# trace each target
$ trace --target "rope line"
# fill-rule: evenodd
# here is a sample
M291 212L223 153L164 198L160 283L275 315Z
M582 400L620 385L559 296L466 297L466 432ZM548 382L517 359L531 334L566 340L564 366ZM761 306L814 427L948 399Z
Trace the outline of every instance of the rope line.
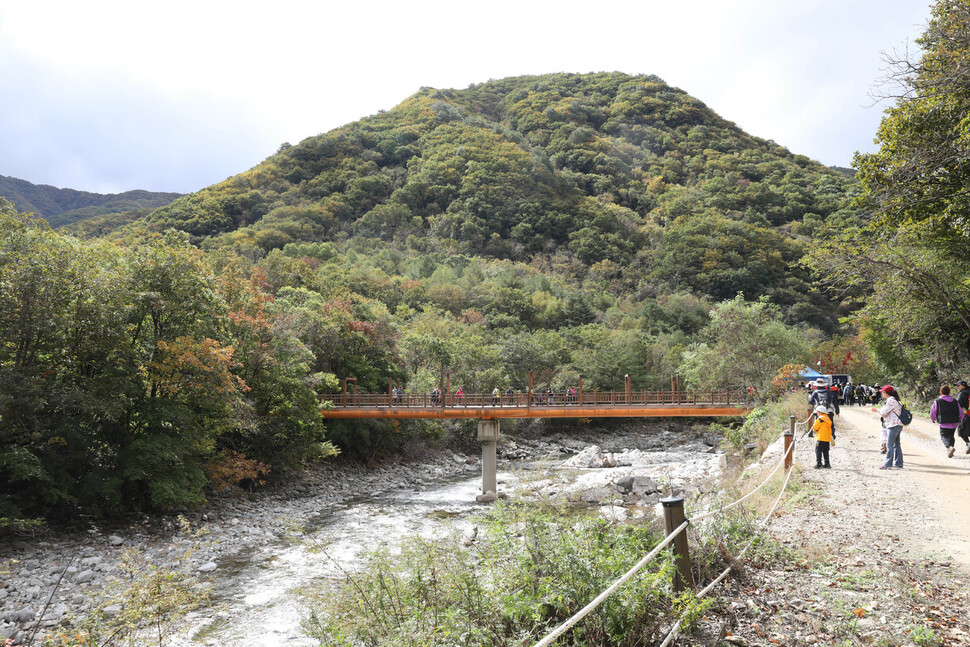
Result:
M767 478L753 490L740 499L722 507L685 521L628 571L582 609L560 625L544 638L534 645L534 647L547 647L601 604L617 589L628 581L665 547L675 539L689 524L723 512L741 503L763 487L775 475L795 446L794 441L783 455ZM726 571L716 582L726 576ZM788 472L789 478L792 471L790 468ZM674 626L679 627L681 620ZM785 480L785 488L789 480ZM785 491L783 486L781 493Z
M617 589L628 581L679 534L687 528L689 521L685 521L672 532L647 555L638 562L633 567L582 609L533 646L536 647L545 647L551 644L563 634L597 607Z
M787 471L784 483L770 510L763 520L759 524L762 530L767 526L779 503L786 490L792 474L794 470L794 466ZM696 595L696 599L700 599L705 596L730 573L733 567L730 565L716 578ZM683 622L683 615L675 623L660 647L667 647L678 635ZM754 534L747 544L738 555L736 559L741 559L752 545L757 536Z
M766 479L753 490L739 499L731 503L691 518L696 522L723 512L734 507L750 497L768 483L784 462L790 452L791 454L796 443L792 443L789 447L787 451L783 452L781 459Z

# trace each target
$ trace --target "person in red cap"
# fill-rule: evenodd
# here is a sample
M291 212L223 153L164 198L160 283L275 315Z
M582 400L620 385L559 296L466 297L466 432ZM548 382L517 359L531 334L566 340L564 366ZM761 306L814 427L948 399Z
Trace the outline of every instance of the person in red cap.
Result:
M886 399L886 403L878 412L882 418L887 431L887 444L885 461L879 469L888 469L892 468L903 469L903 456L901 450L900 437L903 426L900 416L902 408L897 391L892 386L887 384L879 390ZM874 407L872 411L877 411Z

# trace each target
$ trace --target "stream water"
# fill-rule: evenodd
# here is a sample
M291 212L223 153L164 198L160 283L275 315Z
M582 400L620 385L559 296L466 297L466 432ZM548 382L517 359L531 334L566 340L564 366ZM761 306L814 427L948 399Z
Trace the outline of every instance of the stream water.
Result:
M484 508L474 500L481 490L481 476L442 481L422 491L387 492L378 496L358 497L316 515L291 536L268 542L263 546L222 561L209 579L213 592L213 605L188 617L191 629L187 637L199 645L311 645L316 644L301 633L300 625L304 610L301 594L302 588L322 581L340 579L347 571L353 571L362 553L384 546L393 551L407 537L431 537L446 533L462 524L470 525L469 517ZM500 480L513 481L512 474L500 474Z
M314 645L301 629L309 594L325 595L328 586L363 565L362 553L381 547L393 552L405 538L459 535L477 523L476 515L490 508L474 500L481 491L481 466L472 458L445 449L418 460L364 467L352 464L318 466L295 477L285 488L256 495L228 496L185 518L149 517L109 529L96 527L0 546L0 633L20 641L39 623L42 631L73 626L75 619L96 611L114 619L128 606L127 600L113 597L132 580L126 564L129 557L147 573L160 569L193 574L211 589L210 603L190 613L164 644L227 647L239 645ZM718 474L725 456L716 452L721 440L705 426L667 423L651 426L636 424L601 431L583 426L548 430L540 436L505 437L500 456L499 490L518 500L534 497L593 507L608 519L622 521L630 515L651 514L662 494L703 492L706 480ZM156 635L145 638L145 644L159 642Z
M464 530L474 525L474 516L487 508L474 500L481 490L481 475L467 476L439 480L418 488L385 491L377 495L355 497L336 506L329 504L292 531L256 547L221 560L218 568L207 576L213 591L212 604L188 617L189 629L177 644L223 646L246 645L289 645L300 647L316 644L302 632L301 621L306 612L303 594L309 589L319 590L321 584L340 579L360 566L362 554L382 546L393 552L406 537L431 537ZM629 462L620 467L583 469L566 466L560 459L535 463L506 464L506 471L499 471L500 489L518 497L526 487L554 494L565 492L607 492L605 499L615 498L614 484L625 476L682 487L705 479L720 469L722 456L712 453L702 442L651 451L631 450L623 455ZM597 506L597 496L585 499L580 495L576 500Z

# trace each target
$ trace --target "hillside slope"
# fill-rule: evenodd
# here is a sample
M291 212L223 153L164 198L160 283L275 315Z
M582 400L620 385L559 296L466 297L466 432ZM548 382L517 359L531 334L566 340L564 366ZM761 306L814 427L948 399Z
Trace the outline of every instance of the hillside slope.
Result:
M257 248L265 252L293 243L369 239L419 253L437 252L509 259L554 268L582 280L591 269L628 292L647 296L678 290L718 299L766 296L786 308L789 319L832 329L836 324L833 304L811 290L809 275L797 265L809 235L822 221L852 217L849 200L854 180L775 144L748 135L694 98L654 77L604 73L509 78L455 90L423 89L393 109L281 149L257 167L156 210L148 221L156 228L177 228L240 249Z

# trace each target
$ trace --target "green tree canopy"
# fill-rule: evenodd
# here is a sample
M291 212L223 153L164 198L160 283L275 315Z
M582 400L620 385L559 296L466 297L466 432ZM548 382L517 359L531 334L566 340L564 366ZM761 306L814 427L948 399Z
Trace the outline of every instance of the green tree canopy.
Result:
M936 389L925 386L965 376L970 367L970 172L970 4L966 0L939 0L932 6L932 17L923 35L917 40L922 50L917 59L891 59L894 103L886 112L878 131L879 152L855 157L863 190L859 203L872 212L867 224L818 231L827 241L813 249L807 260L826 280L843 290L850 308L857 311L855 319L889 379L904 380L928 395Z
M970 4L964 0L938 0L932 8L932 16L925 32L917 41L923 52L918 60L902 59L892 60L895 102L886 112L877 134L878 152L857 156L855 161L865 192L865 203L877 213L877 222L893 227L917 228L939 240L959 238L958 246L966 252L970 218L970 60Z
M807 358L811 345L803 332L785 325L781 320L780 310L763 299L753 303L746 303L739 294L735 299L716 304L711 312L711 322L705 330L706 341L694 346L684 354L684 362L681 369L689 385L697 388L711 389L735 386L752 386L761 393L766 392L773 378L784 365Z

